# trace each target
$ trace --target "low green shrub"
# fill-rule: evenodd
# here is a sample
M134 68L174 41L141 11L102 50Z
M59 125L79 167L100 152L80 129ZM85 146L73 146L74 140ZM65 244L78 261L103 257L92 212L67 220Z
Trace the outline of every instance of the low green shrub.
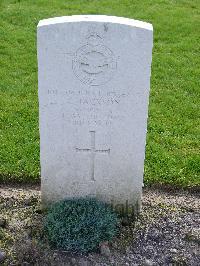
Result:
M45 219L44 228L49 241L51 246L55 248L59 248L74 252L78 251L83 252L88 252L93 250L97 250L100 243L105 241L109 241L116 235L118 230L119 220L117 215L108 205L93 198L80 198L78 199L74 199L66 200L56 203L49 208L47 215Z

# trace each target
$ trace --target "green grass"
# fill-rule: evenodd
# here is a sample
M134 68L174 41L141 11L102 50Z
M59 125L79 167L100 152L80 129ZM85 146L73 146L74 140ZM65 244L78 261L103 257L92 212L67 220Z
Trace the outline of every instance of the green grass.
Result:
M0 181L37 181L39 177L39 141L38 118L37 79L36 36L36 27L39 20L50 17L77 14L104 14L128 17L151 22L154 27L154 42L149 117L145 167L145 184L157 183L162 184L171 184L175 186L190 187L200 184L200 158L198 147L200 132L200 119L199 102L200 90L199 86L200 68L199 56L200 48L200 0L194 0L82 0L20 0L0 0L0 78L1 100L1 150Z

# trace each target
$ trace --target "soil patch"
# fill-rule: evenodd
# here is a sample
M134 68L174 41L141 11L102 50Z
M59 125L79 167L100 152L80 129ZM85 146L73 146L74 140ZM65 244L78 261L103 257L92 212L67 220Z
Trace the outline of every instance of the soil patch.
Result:
M120 235L113 242L108 244L107 252L102 252L101 247L99 253L91 253L86 255L80 254L73 254L60 250L51 250L42 233L42 224L44 215L41 210L40 203L40 187L36 185L22 187L4 186L0 188L0 257L2 265L79 265L81 266L94 265L98 266L115 265L190 265L195 266L200 265L200 231L199 227L200 215L199 209L200 201L198 194L185 191L177 191L169 192L156 189L144 189L143 198L143 207L141 213L135 222L133 222L127 226L122 226Z

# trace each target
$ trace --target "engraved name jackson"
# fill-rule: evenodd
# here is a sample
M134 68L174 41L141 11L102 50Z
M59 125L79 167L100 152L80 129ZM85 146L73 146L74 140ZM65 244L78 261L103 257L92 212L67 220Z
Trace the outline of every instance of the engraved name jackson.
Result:
M131 88L126 92L117 91L114 89L106 91L98 89L96 90L91 89L67 89L59 92L57 89L47 89L47 95L48 103L49 104L45 105L53 108L59 103L63 121L76 126L81 126L85 125L92 126L107 126L111 125L115 121L124 120L123 114L119 114L116 107L122 104L124 105L127 99L130 95ZM70 105L71 107L66 113L65 109L66 105Z

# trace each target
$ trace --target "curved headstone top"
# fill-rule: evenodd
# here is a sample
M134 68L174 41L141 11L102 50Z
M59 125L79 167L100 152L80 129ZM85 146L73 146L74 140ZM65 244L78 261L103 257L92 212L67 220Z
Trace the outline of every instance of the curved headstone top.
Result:
M67 16L57 17L46 19L41 20L38 25L38 27L46 26L54 24L62 23L77 22L98 22L105 23L103 22L110 23L115 23L122 24L135 27L142 28L148 30L153 30L153 28L152 24L137 20L121 17L112 16L100 15L73 15L71 16Z

